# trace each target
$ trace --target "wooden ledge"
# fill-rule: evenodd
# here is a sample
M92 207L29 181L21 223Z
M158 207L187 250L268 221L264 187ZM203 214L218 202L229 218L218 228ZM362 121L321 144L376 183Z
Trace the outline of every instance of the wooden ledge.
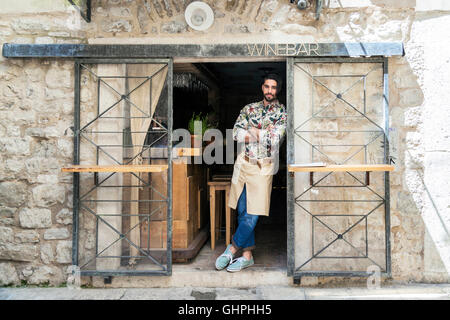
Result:
M177 150L176 153L178 157L189 156L200 156L202 153L202 148L173 148Z
M395 166L384 164L363 164L361 165L332 165L312 167L297 167L288 165L288 171L291 172L343 172L347 171L356 172L362 172L385 171L393 171Z
M62 172L160 172L164 171L168 169L168 165L72 165L72 166L60 168Z

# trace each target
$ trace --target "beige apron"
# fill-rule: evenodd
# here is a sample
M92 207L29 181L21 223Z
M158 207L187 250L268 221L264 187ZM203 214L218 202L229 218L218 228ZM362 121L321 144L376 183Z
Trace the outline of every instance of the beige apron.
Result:
M260 163L261 169L256 162L249 162L244 159L244 151L237 158L234 166L229 199L228 206L235 209L245 184L246 185L247 207L247 214L268 216L269 214L273 175L274 163Z

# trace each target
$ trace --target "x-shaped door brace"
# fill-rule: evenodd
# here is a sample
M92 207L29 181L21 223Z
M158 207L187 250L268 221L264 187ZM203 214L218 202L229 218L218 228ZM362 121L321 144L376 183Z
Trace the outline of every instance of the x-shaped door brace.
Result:
M141 77L131 76L99 76L84 64L80 65L96 78L99 92L102 83L121 98L101 112L98 112L96 117L90 121L80 129L79 135L96 147L97 152L101 151L109 158L119 165L126 165L131 163L144 152L158 142L168 134L168 129L162 124L152 117L130 99L131 94L150 81L150 107L152 103L151 91L152 93L152 79L168 66L164 65L158 70L150 76ZM157 212L168 202L168 198L154 188L150 182L146 182L138 175L133 172L129 172L138 180L138 185L122 186L104 186L105 182L118 172L113 172L100 181L98 181L98 173L94 172L95 186L79 197L80 208L84 209L95 217L99 221L103 223L116 233L119 237L109 244L98 253L96 249L96 255L83 264L80 268L85 267L96 258L123 258L123 256L102 256L100 255L121 240L127 241L135 250L144 256L134 256L131 258L146 257L165 271L167 271L165 266L161 265L157 260L127 237L134 229L138 228L145 222L150 223L151 216ZM111 145L99 145L87 136L87 133L99 133L99 132L86 130L95 122L102 118L109 118L104 116L123 101L128 102L130 106L139 111L143 118L150 118L156 125L160 129L153 133L163 134L148 145L139 145L143 149L138 153L133 155L131 159L125 162L116 159L107 152L103 147L111 147ZM145 219L137 219L138 223L132 226L127 232L123 233L118 230L103 218L106 214L99 214L84 204L86 203L113 202L115 200L98 200L86 199L90 194L99 187L149 187L162 198L159 200L129 200L136 202L162 202L162 204L147 214L120 214L115 216L124 216L144 218ZM108 78L134 78L145 79L133 89L125 94L121 93L103 79ZM151 133L151 131L142 132L132 131L129 133ZM109 131L106 133L118 133L122 134L122 132ZM118 200L115 202L123 202L123 200ZM98 101L98 108L99 110L100 101ZM135 144L130 147L136 147ZM105 133L105 131L100 132Z
M368 231L367 218L380 207L385 204L385 199L376 192L370 186L369 174L367 171L364 183L349 172L345 172L361 184L357 185L347 186L322 186L318 184L334 172L328 173L316 182L314 183L313 172L310 172L310 187L295 198L295 203L312 217L312 229L315 220L332 232L336 237L317 252L314 249L314 228L312 233L313 243L312 257L295 270L298 271L315 258L324 258L324 256L318 256L338 240L342 240L353 248L361 256L344 257L326 257L329 258L366 258L379 267L383 269L380 265L368 256L368 239L367 235ZM297 64L293 64L299 69L308 75L313 81L324 88L332 94L334 98L318 111L314 112L310 118L306 120L294 129L294 133L305 142L310 145L312 149L317 151L324 156L334 164L345 164L378 138L384 135L384 130L375 122L365 114L365 100L364 103L364 112L360 111L345 99L344 95L352 89L358 82L364 81L364 91L365 89L365 80L372 71L379 69L379 67L374 68L364 75L352 75L350 76L359 78L343 91L336 93L318 79L325 76L314 76ZM334 160L317 147L332 145L315 145L302 136L301 133L334 132L343 132L341 131L322 131L298 130L303 126L332 105L338 99L348 106L360 116L366 119L378 128L378 130L352 131L349 130L344 132L352 132L373 133L378 134L366 144L360 145L344 145L347 146L353 146L360 147L358 150L341 162ZM301 202L373 202L378 204L366 214L352 216L362 217L354 223L343 232L339 234L319 217L323 216L330 217L349 216L351 215L340 215L334 214L322 215L314 214L301 205ZM342 188L349 187L365 187L378 197L378 199L372 200L301 200L300 198L315 187L338 187ZM343 237L363 221L365 221L365 230L366 252L362 252ZM332 77L345 77L345 75Z

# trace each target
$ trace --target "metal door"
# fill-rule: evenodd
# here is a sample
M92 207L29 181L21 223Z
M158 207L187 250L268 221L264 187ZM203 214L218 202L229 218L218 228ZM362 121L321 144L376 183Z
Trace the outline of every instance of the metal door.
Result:
M329 58L305 59L289 58L287 63L288 101L288 123L287 130L288 164L300 163L323 162L327 164L389 164L388 123L388 80L387 58ZM296 283L303 276L368 276L377 271L382 275L390 275L389 172L373 172L369 174L362 172L329 172L309 174L302 171L288 174L288 275L293 276Z
M95 60L90 59L75 61L74 165L96 165L96 170L84 173L74 172L73 181L73 246L72 259L80 274L86 276L152 275L172 275L172 163L171 158L172 150L170 142L172 138L172 59L145 59ZM136 169L143 163L161 170L144 173ZM119 172L125 168L127 172Z

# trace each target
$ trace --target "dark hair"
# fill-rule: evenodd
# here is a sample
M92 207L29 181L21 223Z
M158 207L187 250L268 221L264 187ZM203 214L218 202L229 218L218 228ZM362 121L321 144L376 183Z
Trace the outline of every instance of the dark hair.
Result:
M279 93L281 91L282 87L282 81L281 77L277 76L279 75L274 73L270 73L264 76L262 84L264 84L266 80L271 79L269 80L273 80L277 82L277 93Z

